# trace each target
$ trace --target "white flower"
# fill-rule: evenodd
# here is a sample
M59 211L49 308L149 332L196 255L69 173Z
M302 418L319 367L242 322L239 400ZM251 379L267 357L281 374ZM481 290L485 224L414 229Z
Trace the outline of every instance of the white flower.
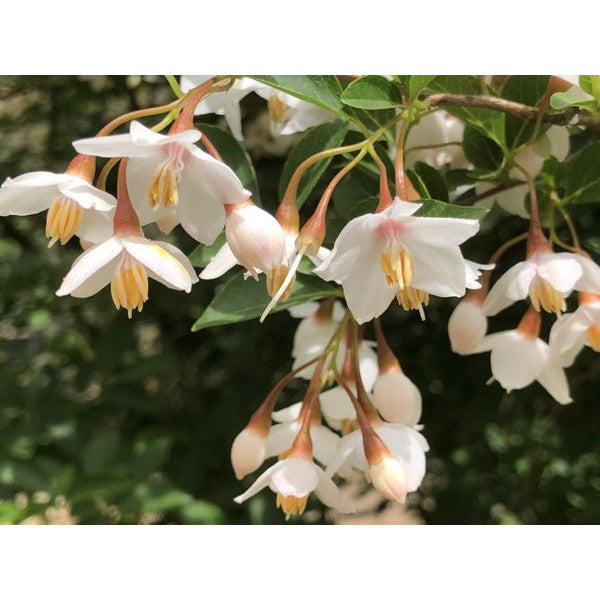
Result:
M268 111L271 128L271 134L275 137L297 133L322 123L330 119L334 116L331 112L315 105L265 85L255 90L257 94L268 101Z
M240 181L231 169L194 145L202 135L198 130L191 129L169 135L158 134L138 122L132 121L129 134L123 134L79 140L73 143L75 148L88 154L105 157L129 157L126 170L129 195L142 225L159 220L174 213L187 233L201 243L212 244L226 222L224 204L233 204L245 201L252 194L244 189Z
M575 358L586 344L596 351L600 353L600 297L596 296L581 301L576 311L560 318L554 323L550 333L550 346L553 351L560 356L561 364L566 367L572 365Z
M553 156L561 162L565 159L569 151L569 133L565 127L557 126L552 126L539 137L534 144L528 146L516 156L516 160L534 179L539 174L546 159ZM495 203L509 213L529 220L529 214L525 201L529 189L523 172L514 166L509 172L510 180L522 181L523 183L498 192L478 202L479 205L490 207ZM496 183L480 181L475 184L475 194L481 194L496 187Z
M321 502L343 513L349 513L354 512L348 500L344 497L328 475L313 462L303 457L296 456L281 460L261 474L253 485L243 494L233 499L236 503L241 503L268 486L277 494L277 503L288 517L294 514L301 514L305 509L309 494L314 491Z
M482 275L481 271L487 270L491 270L496 266L493 264L481 264L465 259L466 284L466 288L471 289L479 289L482 287L479 279Z
M440 167L449 163L453 168L462 168L466 166L467 162L462 149L462 143L464 128L464 123L459 119L442 110L438 110L421 118L409 131L406 141L406 166L412 168L416 162L420 161L434 167ZM423 146L439 146L435 147L410 150Z
M545 342L537 337L517 329L488 335L470 354L491 351L491 369L494 377L507 392L526 387L536 380L548 391L553 398L561 404L567 404L572 402L567 379L558 357Z
M482 305L483 312L488 316L493 316L516 301L524 299L529 295L532 303L536 310L542 309L548 312L558 313L565 310L565 298L574 290L600 293L600 267L589 259L578 254L567 252L556 253L538 250L526 259L511 267L493 286Z
M198 281L193 268L186 256L173 245L163 242L149 240L139 235L130 235L124 236L114 235L104 242L85 251L74 263L56 294L62 296L70 294L75 297L84 298L93 295L110 283L112 297L116 308L125 307L131 319L133 309L142 310L143 304L148 299L148 276L156 280L170 288L190 292L192 284Z
M240 101L250 93L266 86L247 77L236 78L230 88L224 91L211 94L198 103L195 110L196 115L212 114L223 115L234 137L241 142L244 138L242 133L241 120ZM209 80L212 76L185 75L181 77L180 83L182 91L186 92Z
M401 424L383 423L374 427L374 431L381 439L391 454L402 466L406 473L408 492L416 491L421 483L426 471L426 463L425 454L429 449L427 442L421 434L412 428ZM356 430L341 439L338 449L338 454L328 468L327 473L331 475L339 471L341 467L349 465L365 473L369 472L369 467L363 445L363 437L360 430Z
M463 355L467 354L481 343L485 336L488 327L487 318L482 309L481 301L472 299L470 300L468 296L458 304L454 310L448 322L448 333L452 349L455 353Z
M287 422L279 423L271 427L267 438L266 447L266 458L277 456L291 449L293 442L301 428L301 423L297 420ZM326 467L331 461L336 454L340 437L326 427L320 424L313 424L310 428L310 436L313 446L313 453L316 460Z
M236 139L243 140L241 121L240 101L251 92L255 92L267 101L271 134L275 137L301 132L332 118L333 114L319 107L249 78L236 78L232 86L226 91L212 94L198 104L196 111L197 115L211 113L224 115L228 125ZM211 76L188 76L181 77L181 86L183 91L187 91L207 81Z
M0 216L17 215L29 215L48 210L46 225L46 233L50 240L50 246L59 240L64 245L73 235L92 243L99 243L112 235L113 229L112 219L117 200L109 194L94 187L82 177L68 173L56 174L48 172L33 172L21 175L13 179L7 178L0 189Z
M371 399L374 406L385 420L394 423L399 423L413 427L418 424L422 411L422 400L420 392L416 385L400 370L392 368L378 375L373 388Z
M355 319L361 324L382 314L395 297L405 309L416 308L422 313L422 305L427 304L429 294L445 297L464 295L466 287L466 265L458 246L478 231L479 221L466 219L421 217L412 216L422 205L418 203L404 201L396 198L391 206L380 213L362 215L350 221L338 236L331 253L315 272L326 280L333 280L342 284L346 301Z
M374 465L369 465L368 474L374 488L380 492L386 499L404 504L408 490L408 483L406 470L400 461L390 456L386 456L380 461Z
M252 428L246 426L236 437L231 448L231 462L237 479L240 480L260 467L266 458L267 442L267 438L259 432Z

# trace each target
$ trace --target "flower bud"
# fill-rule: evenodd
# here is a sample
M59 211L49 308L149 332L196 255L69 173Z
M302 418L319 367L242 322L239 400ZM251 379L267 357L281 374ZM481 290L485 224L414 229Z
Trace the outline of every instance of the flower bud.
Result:
M463 355L468 353L476 348L482 342L487 330L487 319L482 310L480 303L476 301L465 299L458 304L452 314L448 322L448 333L452 349L455 353Z
M388 455L375 465L369 467L369 476L374 487L378 491L388 500L404 503L408 490L407 476L403 465L396 459Z
M385 420L394 423L399 423L409 426L415 426L421 417L422 405L421 395L416 385L400 370L391 369L379 374L373 388L372 397L372 402Z
M240 480L260 467L264 461L266 450L266 436L262 435L254 429L247 427L236 436L231 448L231 461L236 478Z
M242 265L256 278L258 270L264 272L269 279L285 261L285 240L283 231L281 226L273 216L258 207L251 200L233 205L226 205L227 216L226 223L226 237L230 247L238 262Z

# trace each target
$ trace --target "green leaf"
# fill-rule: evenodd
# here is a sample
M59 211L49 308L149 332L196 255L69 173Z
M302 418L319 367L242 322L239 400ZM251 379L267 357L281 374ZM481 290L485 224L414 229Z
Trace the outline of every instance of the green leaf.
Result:
M256 75L251 78L328 110L336 112L341 115L344 115L343 110L344 105L340 99L342 89L339 82L335 76L307 75L298 76L292 75L276 75L274 76Z
M424 204L415 214L417 216L440 217L460 218L471 219L479 219L487 215L488 209L480 206L461 206L432 199L419 200Z
M593 112L597 107L597 103L593 100L583 100L570 94L569 92L558 92L551 95L550 104L551 108L559 110L571 106L577 106Z
M317 126L302 138L289 154L283 167L279 185L279 196L282 197L295 170L305 159L320 151L337 147L341 144L348 130L348 123L340 119ZM297 202L299 207L304 203L333 159L329 158L321 161L310 167L304 174L299 184Z
M411 75L410 77L408 86L409 90L409 96L411 101L418 97L420 92L424 90L428 85L436 76L434 75Z
M246 151L234 137L230 133L212 125L203 124L199 124L198 127L202 133L206 135L213 144L225 162L237 175L245 188L253 193L253 201L260 206L260 198L259 189L254 168L251 160Z
M530 106L538 106L540 102L544 97L548 88L549 76L545 75L515 75L508 78L505 83L502 90L502 97L508 100L521 103ZM506 143L509 148L514 148L528 141L532 136L535 126L535 122L523 119L509 115L505 115L505 137Z
M207 246L200 244L191 252L188 258L193 266L203 268L207 266L210 261L222 247L226 240L224 232L221 232L214 242L209 246Z
M466 107L443 107L447 112L470 124L486 136L492 139L501 147L505 146L504 130L505 114L490 109ZM430 82L428 87L435 91L454 94L471 95L479 95L481 91L478 80L472 76L453 76L438 76Z
M251 279L245 280L242 272L227 281L216 295L211 303L192 327L192 331L198 331L205 328L250 320L260 316L270 301L263 278L258 282ZM307 302L333 296L339 296L340 292L336 288L317 277L298 274L292 295L286 300L277 304L273 312L280 311Z
M463 150L466 157L474 166L487 171L496 171L500 166L503 160L503 154L502 150L498 144L488 137L484 135L477 129L469 125L466 125L463 136Z
M348 85L341 95L341 99L344 104L357 108L369 110L387 109L402 106L403 102L401 92L398 86L393 82L380 75L370 75L359 78Z
M180 509L182 520L187 524L217 524L222 523L225 519L225 513L218 505L205 501L197 500L186 504Z
M569 162L566 170L565 187L565 194L564 201L580 204L600 202L600 140L586 147L577 154L572 161Z
M579 87L585 92L589 94L593 94L592 89L592 80L590 75L580 75L579 78Z
M426 187L428 192L429 197L438 199L447 202L449 198L448 195L448 190L445 182L438 170L423 162L417 162L414 167L414 170Z

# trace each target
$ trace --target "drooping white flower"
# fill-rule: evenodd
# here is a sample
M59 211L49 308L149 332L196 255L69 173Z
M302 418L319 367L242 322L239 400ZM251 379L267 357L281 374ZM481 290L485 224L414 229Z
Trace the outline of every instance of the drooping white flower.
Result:
M477 220L449 218L417 217L412 215L423 205L396 198L391 206L380 213L362 215L350 221L344 228L336 240L332 252L315 272L326 280L334 280L343 286L345 298L354 317L361 324L382 314L395 297L405 309L416 308L422 313L422 306L428 302L429 294L445 297L464 295L466 287L466 266L459 245L478 231L479 224Z
M423 117L410 129L406 139L406 166L412 168L416 162L420 161L434 167L440 167L446 164L450 164L452 168L464 168L467 164L462 147L462 141L464 129L464 123L459 119L442 110L438 110Z
M330 112L320 107L275 89L268 86L263 86L255 90L257 94L267 100L269 118L273 137L289 135L303 131L331 119L334 115Z
M554 324L550 333L550 347L560 358L561 364L566 367L572 365L576 357L586 344L596 352L600 352L600 296L593 294L580 294L580 303L575 312L561 317Z
M267 437L258 429L247 426L235 438L231 448L231 462L237 479L240 480L260 467L267 456Z
M416 491L421 483L426 471L426 462L425 453L430 449L423 435L412 428L401 424L382 423L373 427L375 432L387 447L390 453L402 466L406 474L407 492ZM368 474L369 466L363 444L363 435L360 430L356 430L342 438L338 447L338 453L327 469L327 473L332 475L340 470L344 466L351 466L360 471Z
M517 329L490 334L475 348L468 353L473 354L491 351L491 368L493 376L508 393L515 389L522 389L537 380L559 404L567 404L572 402L570 395L567 378L561 365L559 356L550 348L548 344L539 338L540 314L530 307Z
M243 141L244 137L242 132L240 102L246 95L261 88L268 87L247 77L236 78L229 89L209 95L198 103L195 109L195 115L214 114L223 115L234 137L239 141ZM182 91L186 92L209 80L213 76L191 75L186 75L181 77L180 83Z
M404 504L408 490L408 482L406 470L402 463L397 459L391 456L387 456L373 465L369 465L368 474L374 488L380 492L386 499Z
M533 305L538 311L541 307L544 311L559 313L565 310L565 298L574 290L600 293L600 267L588 258L578 254L567 252L555 253L548 250L536 250L524 261L519 262L504 273L491 289L482 305L483 312L488 316L493 316L516 301L525 299L529 295Z
M390 369L378 375L375 382L371 396L372 403L384 419L392 423L398 423L413 427L419 423L422 411L422 399L418 387L400 370Z
M471 298L467 296L455 308L448 322L448 333L452 349L455 353L463 355L467 354L481 343L487 332L488 323L487 318L482 309L482 304L479 299Z
M46 234L50 239L50 246L59 241L63 245L74 235L94 244L103 241L112 235L113 229L112 217L117 200L111 195L94 187L81 175L69 173L34 172L21 175L13 179L7 178L0 188L0 216L17 215L29 215L48 210L46 225Z
M71 295L80 298L88 297L96 293L110 283L113 301L117 309L124 307L131 319L133 309L140 311L148 297L148 276L173 289L190 292L192 284L199 281L187 257L173 245L164 242L148 240L141 235L114 235L107 240L85 251L75 262L56 293L59 296Z
M237 265L241 264L236 256L233 252L227 240L212 258L200 274L200 279L209 280L218 278ZM284 253L281 266L287 268L293 264L297 255L296 242L297 234L287 233L284 229ZM319 265L329 252L326 248L320 248L317 254L308 258L316 265ZM255 273L260 274L263 270L255 266ZM252 276L250 270L246 276Z
M271 427L267 438L266 447L266 458L280 455L290 450L294 441L301 427L300 420L295 420L276 424ZM338 445L340 438L333 431L319 423L316 423L310 426L310 436L312 443L314 458L326 468L337 452Z
M309 496L313 491L322 503L346 514L354 511L348 500L344 497L330 477L312 461L300 456L294 456L279 461L261 474L252 486L244 493L233 500L240 504L263 489L268 486L277 494L277 503L288 517L294 514L303 514Z
M307 102L246 77L236 78L231 87L226 91L212 94L198 104L196 111L197 115L212 113L224 116L234 136L240 141L244 139L242 132L240 102L249 92L254 92L267 101L270 130L273 137L288 135L303 131L331 119L333 114L311 103ZM207 81L211 76L188 76L181 77L181 86L183 91L187 91Z
M545 161L552 155L561 162L565 159L569 151L569 133L565 127L552 126L532 144L519 153L516 157L517 162L534 178L539 174ZM529 213L526 206L525 200L529 190L524 174L519 168L513 167L509 172L509 178L514 181L522 181L522 183L497 192L477 203L482 206L490 207L495 203L507 212L529 220ZM481 194L496 187L496 183L481 181L475 184L475 194Z
M168 135L157 133L138 122L132 121L129 133L84 139L74 142L74 146L78 151L97 156L108 157L130 157L127 166L127 183L132 203L142 225L175 215L188 234L201 243L212 244L225 224L225 213L224 204L235 204L247 200L251 193L245 189L236 175L228 166L212 157L195 145L202 135L198 130L189 129Z

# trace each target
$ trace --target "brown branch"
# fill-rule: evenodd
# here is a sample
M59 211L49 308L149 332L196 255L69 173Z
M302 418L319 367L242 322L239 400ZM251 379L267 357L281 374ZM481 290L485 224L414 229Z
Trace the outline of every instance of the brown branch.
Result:
M424 95L422 99L428 101L431 105L438 106L448 106L465 107L486 108L506 113L523 119L535 121L539 115L539 108L533 107L494 96L486 95L465 95L442 93ZM569 123L573 117L580 114L578 107L570 106L560 110L545 110L542 121L559 125L565 125Z

